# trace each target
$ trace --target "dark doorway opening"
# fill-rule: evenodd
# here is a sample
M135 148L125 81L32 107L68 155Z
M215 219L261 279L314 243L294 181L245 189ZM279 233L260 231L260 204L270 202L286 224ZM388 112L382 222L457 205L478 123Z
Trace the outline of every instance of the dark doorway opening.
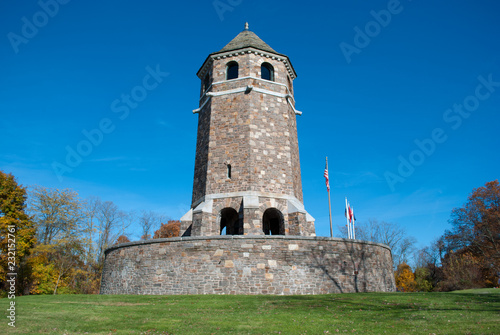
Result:
M283 215L280 211L275 208L269 208L264 212L263 217L263 230L265 235L285 235L284 226L284 220Z
M220 235L239 235L243 234L242 230L242 226L240 223L240 218L238 212L232 208L223 208L220 213Z

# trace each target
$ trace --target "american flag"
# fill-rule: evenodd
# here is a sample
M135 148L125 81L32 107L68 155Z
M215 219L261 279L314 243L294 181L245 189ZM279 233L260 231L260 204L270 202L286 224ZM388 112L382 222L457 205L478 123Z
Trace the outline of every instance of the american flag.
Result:
M324 172L324 176L326 180L326 183L327 191L330 191L329 179L328 172L328 168L326 165Z

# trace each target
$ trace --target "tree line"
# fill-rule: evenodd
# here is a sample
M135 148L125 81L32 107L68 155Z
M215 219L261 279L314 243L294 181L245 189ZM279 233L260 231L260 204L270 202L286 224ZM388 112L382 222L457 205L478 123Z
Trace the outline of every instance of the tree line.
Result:
M445 231L443 235L430 245L417 251L415 255L415 270L412 277L406 264L401 264L396 273L396 278L398 282L398 275L407 279L400 280L406 291L449 291L474 288L499 287L500 265L500 186L498 180L487 182L484 186L475 189L471 192L463 206L452 210L449 221L451 229Z
M106 249L114 244L130 242L132 225L140 227L140 240L180 236L180 223L153 211L134 212L121 210L117 205L94 196L82 200L75 191L67 189L61 190L37 186L26 188L18 184L13 176L0 171L0 295L7 292L7 274L15 272L17 276L16 291L17 295L36 294L78 293L98 294ZM408 292L419 291L447 291L471 288L494 287L499 285L500 264L500 183L496 180L473 190L463 206L452 210L449 222L452 228L430 245L418 250L415 249L416 239L407 235L406 231L397 224L371 219L356 226L357 239L386 244L392 249L395 280L398 291ZM341 236L347 236L346 228L340 228ZM15 247L10 239L15 235Z
M141 228L140 239L173 237L179 235L180 223L153 211L132 212L122 210L111 201L105 201L94 195L82 200L75 191L67 189L61 190L35 186L28 189L18 184L13 176L0 171L0 292L5 294L7 287L6 279L7 273L17 273L16 291L17 295L36 294L77 293L94 294L99 292L101 274L104 262L104 251L113 244L130 242L131 229L133 222ZM9 240L9 231L14 231L10 237L15 237L15 250Z
M398 291L406 292L425 291L448 291L473 288L499 287L500 265L500 188L498 180L487 182L483 187L474 189L463 206L452 210L449 222L452 228L448 230L440 237L430 245L420 249L415 248L416 241L414 237L408 236L405 229L397 224L371 219L356 225L356 235L357 239L386 244L392 249L393 262L396 285ZM340 227L341 237L347 237L347 231L346 227Z

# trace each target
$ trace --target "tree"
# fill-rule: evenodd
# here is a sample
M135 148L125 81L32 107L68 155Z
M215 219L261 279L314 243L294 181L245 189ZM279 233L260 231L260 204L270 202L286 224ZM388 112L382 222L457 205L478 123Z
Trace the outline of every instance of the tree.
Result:
M61 292L98 293L105 249L112 245L131 223L132 219L131 215L121 210L113 203L109 201L102 201L97 197L91 197L83 201L79 199L76 192L69 190L60 190L37 187L32 193L31 205L30 209L34 216L39 230L39 243L35 248L30 261L33 266L31 274L34 279L30 288L31 293L38 294L44 294Z
M63 293L80 293L79 284L75 279L77 273L81 272L83 267L84 251L83 244L77 240L60 240L56 243L50 244L40 244L35 247L30 260L32 266L30 294L56 294L63 288Z
M454 209L450 219L453 229L445 232L445 240L447 244L447 251L469 250L472 254L477 256L483 262L483 266L489 268L496 273L500 273L500 186L498 180L487 182L484 187L475 188L468 198L468 202L463 207Z
M86 249L86 263L92 263L93 260L95 260L95 249L96 249L94 245L96 232L97 232L97 215L101 202L99 198L95 196L91 196L84 200L82 205L84 220L83 220L86 230L87 234L86 241L87 246Z
M37 227L38 244L34 248L30 262L32 269L31 273L33 280L30 286L30 293L51 293L56 294L60 288L68 288L69 292L78 292L74 278L76 272L82 271L85 258L84 247L88 230L85 224L83 208L77 193L69 189L51 189L37 186L31 191L30 209Z
M417 267L414 274L415 280L415 285L416 291L421 292L428 292L432 291L433 287L431 280L432 280L430 270L426 267Z
M395 277L396 287L398 291L403 292L415 292L417 284L415 281L415 277L409 265L405 263L399 264L395 273Z
M36 232L34 223L26 212L26 190L20 185L18 185L13 175L0 171L0 276L1 288L5 290L6 276L7 273L17 273L26 274L30 272L22 268L26 265L25 261L36 241L35 234ZM17 293L23 293L23 284L26 278L19 274L18 281Z
M480 260L469 251L465 250L457 252L452 251L446 255L443 264L443 280L437 284L437 289L440 291L447 291L467 289L480 287L484 287L485 281Z
M442 238L439 238L430 245L419 250L415 254L414 258L416 266L416 270L415 272L417 278L417 269L426 269L427 275L427 279L430 283L433 288L437 286L439 282L443 280L443 273L442 269L444 246Z
M178 237L180 234L180 227L181 221L169 220L167 224L162 223L160 228L156 231L153 238L156 239L161 238L165 238Z
M84 251L82 243L77 240L71 240L62 242L55 245L51 259L55 266L57 277L53 293L55 296L62 277L68 275L73 271L81 267L76 266L81 265L83 258Z
M116 243L117 239L121 238L125 238L125 231L134 219L133 213L128 213L121 210L112 201L103 201L98 197L92 196L82 201L83 216L82 225L82 236L81 240L84 253L84 261L79 272L76 274L79 284L78 289L83 293L98 293L105 249Z
M140 216L139 217L139 223L142 228L142 232L141 239L145 240L151 238L151 233L155 228L156 227L160 226L161 222L165 219L164 218L163 216L153 211L142 211Z
M117 239L115 243L115 244L126 243L130 242L129 238L128 237L124 235L120 235Z
M82 217L81 205L77 193L68 189L61 190L57 189L51 189L38 186L35 186L31 193L29 209L37 226L37 235L39 243L48 245L60 239L77 238Z
M84 252L83 262L81 270L77 272L75 280L79 283L77 288L79 292L86 294L93 294L98 293L101 274L100 269L97 263L97 253L98 227L97 216L101 202L100 198L95 196L91 196L82 201L83 220L82 221L83 229L86 233L82 239Z
M125 212L120 210L113 202L106 201L104 202L99 202L97 213L98 226L97 249L97 260L98 268L101 269L104 261L104 251L117 240L118 236L123 235L126 229L131 224L131 216Z
M365 223L360 223L356 224L356 238L360 240L372 241L372 242L385 244L391 248L392 252L394 267L396 267L400 264L407 263L416 243L415 237L407 236L404 228L396 224L383 221L379 221L375 219L370 219ZM342 237L347 238L347 229L343 226L340 230Z

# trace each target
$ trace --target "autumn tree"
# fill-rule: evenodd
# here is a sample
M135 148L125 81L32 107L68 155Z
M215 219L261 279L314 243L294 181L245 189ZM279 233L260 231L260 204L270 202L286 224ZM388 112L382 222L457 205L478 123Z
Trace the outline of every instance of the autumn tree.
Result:
M493 272L500 273L500 186L498 180L487 182L484 186L473 190L469 196L467 202L463 207L454 209L452 212L450 222L454 229L445 232L445 240L447 244L447 250L456 252L460 250L467 250L477 258L482 263L484 267L490 268Z
M162 223L160 228L154 233L154 239L162 238L166 238L177 237L180 235L180 228L181 222L179 221L173 220L169 220L167 224Z
M64 242L56 244L53 251L52 256L52 260L55 265L56 274L57 278L54 289L53 294L55 295L56 293L62 278L72 273L72 272L76 272L80 269L83 262L83 258L84 250L83 245L80 241L76 240L68 240Z
M452 251L446 255L443 264L443 280L437 284L437 289L440 291L447 291L460 290L480 287L484 287L484 275L480 259L478 258L469 251L465 250L462 250L457 252Z
M6 276L8 272L21 274L18 277L17 293L23 293L23 288L26 278L22 274L27 274L31 271L22 268L27 267L26 260L36 240L34 223L26 212L27 191L20 185L18 185L13 175L0 171L0 281L1 285L0 289L5 290Z
M59 190L35 186L31 192L29 209L33 217L37 227L37 238L39 243L48 245L61 239L78 238L80 230L79 224L81 223L82 217L81 205L77 193L69 189Z
M416 292L416 286L415 277L412 271L410 266L405 263L399 264L395 273L395 277L396 287L398 291L403 292Z
M60 190L35 186L31 193L29 211L33 216L37 229L38 244L34 247L30 262L32 266L32 284L30 288L30 293L51 293L56 294L60 288L68 288L67 292L77 292L73 280L75 273L81 270L81 265L84 261L85 227L83 221L82 205L77 193L68 189Z
M130 242L129 238L128 237L124 235L120 235L117 239L115 243L115 244L126 243Z

